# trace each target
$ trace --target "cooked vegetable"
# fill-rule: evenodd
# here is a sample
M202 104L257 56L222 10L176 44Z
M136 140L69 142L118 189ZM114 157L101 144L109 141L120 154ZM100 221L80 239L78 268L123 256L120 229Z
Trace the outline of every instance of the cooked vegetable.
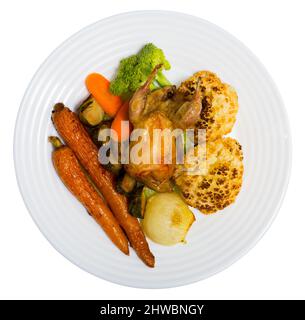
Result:
M101 107L97 102L91 94L81 105L79 108L79 116L81 121L86 125L91 126L95 126L99 124L103 121L105 113Z
M102 130L111 128L111 121L103 121L106 119L103 119L102 123L99 125L94 127L90 127L86 126L86 128L89 134L93 141L97 146L97 147L101 147L103 144L104 143L108 141L103 142L99 138L102 131Z
M208 141L203 146L197 145L191 152L187 153L183 164L177 165L174 176L175 183L179 187L182 196L187 204L199 210L205 214L211 214L223 209L234 202L240 191L242 185L244 168L243 163L243 155L242 148L238 141L230 137L226 137L213 141ZM197 161L200 155L202 161Z
M143 189L143 185L139 185L129 196L129 211L134 217L138 218L143 219L144 215L144 200L142 191Z
M143 194L146 199L146 200L152 196L156 194L156 191L155 191L151 189L146 186L144 186L143 190Z
M137 182L137 186L129 196L129 210L132 215L138 218L143 219L144 217L147 200L153 195L157 193L154 190L150 189L146 186L144 186L141 183Z
M173 245L184 241L187 233L190 227L195 220L195 218L192 212L180 197L175 193L157 193L148 199L145 212L145 215L142 223L145 234L152 240L157 243L164 245Z
M152 71L157 65L162 64L162 67L155 76L154 83L151 84L151 89L154 89L166 86L171 84L163 74L162 70L169 70L171 66L169 62L166 59L162 50L151 43L149 43L142 48L139 53L121 60L115 79L111 81L110 90L113 94L125 97L129 97L145 82Z
M136 180L132 177L125 173L122 180L121 181L120 186L124 192L129 193L133 190L136 184Z
M209 71L199 71L189 78L182 82L178 89L179 94L182 94L185 98L190 99L194 98L196 94L196 88L199 84L199 88L202 94L202 103L203 107L198 120L195 126L196 129L204 129L205 131L207 141L214 141L231 132L235 122L239 106L238 101L238 97L235 89L231 86L225 83L215 74Z
M118 176L119 175L121 171L123 166L119 163L117 163L113 164L109 162L108 164L104 165L104 166L109 172L115 176Z
M109 89L110 83L107 79L100 74L96 73L93 73L88 75L85 82L88 90L96 100L97 102L102 108L106 113L112 117L116 114L122 104L122 101L120 97L112 94Z
M80 165L73 151L68 147L61 144L60 140L56 137L50 137L49 140L55 148L52 155L53 163L58 175L66 186L73 194L85 207L89 213L104 230L113 243L125 254L129 254L128 241L124 233L112 213L87 178Z
M129 121L129 103L125 102L119 110L116 115L112 123L111 128L112 129L116 132L118 137L118 141L124 141L129 138L132 129L131 125ZM122 128L122 121L128 121L128 127L126 127L126 131L125 129L124 131L125 127Z
M91 139L88 133L79 120L76 114L72 112L61 103L57 103L54 107L52 118L54 124L57 130L67 144L74 152L76 156L91 178L98 189L102 194L110 207L114 215L125 232L132 246L138 255L146 265L153 267L155 260L150 250L144 234L138 220L129 214L128 209L127 198L123 195L119 194L116 190L114 175L102 167L98 160L98 149Z
M142 218L144 218L147 202L150 197L156 194L156 191L155 191L151 189L146 186L144 186L142 191L141 202L141 212Z

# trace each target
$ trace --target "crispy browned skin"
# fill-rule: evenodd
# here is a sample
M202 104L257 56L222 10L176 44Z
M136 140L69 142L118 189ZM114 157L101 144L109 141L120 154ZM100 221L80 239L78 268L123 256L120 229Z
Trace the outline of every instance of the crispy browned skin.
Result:
M140 181L152 189L158 192L168 192L172 191L172 185L169 179L170 179L173 174L175 166L175 139L171 139L172 147L166 145L167 141L164 137L160 137L160 148L156 148L153 141L154 137L153 133L154 129L164 130L173 128L172 123L163 113L156 111L144 118L139 123L140 127L148 132L147 138L150 146L148 152L150 160L150 163L144 163L136 164L131 161L124 166L129 175ZM154 163L154 159L160 154L160 163ZM173 163L171 164L165 161L167 157L171 157ZM132 147L138 143L137 141L131 141L130 146Z
M96 187L100 190L122 228L123 228L132 246L142 261L149 267L154 267L155 259L150 250L144 234L138 220L129 214L128 209L127 200L125 196L120 194L116 191L114 178L112 174L101 166L98 160L98 150L96 146L92 141L89 135L79 120L76 114L62 104L57 104L54 109L52 116L53 122L58 132L67 144L75 153L79 161L88 172Z
M128 240L112 213L94 188L90 183L81 168L75 155L71 149L67 146L63 146L53 151L52 157L54 166L60 178L73 195L83 204L90 214L103 229L114 244L125 254L129 254Z
M150 86L161 65L157 65L154 69L146 81L134 94L129 104L129 119L132 124L134 129L140 128L145 130L150 134L146 135L148 140L143 140L144 144L149 143L149 148L145 151L148 158L149 156L149 163L133 163L132 161L124 166L129 175L140 181L155 191L160 192L172 191L172 184L169 180L173 174L175 165L175 139L171 139L172 146L171 148L165 138L160 136L160 143L158 147L153 143L153 131L156 129L164 130L166 129L173 130L173 124L166 114L155 109L155 104L153 102L153 107L149 109L147 107L147 99L150 92ZM160 95L155 94L155 102L166 96L166 91L163 89ZM160 158L160 163L154 163L154 159L158 159L158 155ZM131 148L138 142L131 142ZM165 159L172 159L172 163L170 163Z

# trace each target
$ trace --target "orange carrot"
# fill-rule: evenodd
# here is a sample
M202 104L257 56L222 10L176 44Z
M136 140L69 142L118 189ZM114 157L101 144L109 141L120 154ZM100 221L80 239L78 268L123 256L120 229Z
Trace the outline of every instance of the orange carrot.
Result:
M129 136L132 130L131 124L129 121L129 102L125 102L121 107L117 113L112 123L111 128L112 129L117 132L118 137L118 141L123 141L129 138ZM127 121L129 122L129 126L128 128L120 126L122 121Z
M111 116L115 116L122 104L122 99L118 96L112 95L109 88L110 84L109 80L108 80L100 74L96 73L93 73L88 75L85 81L88 90L107 114Z
M52 120L57 130L67 144L74 152L80 162L88 173L96 186L101 192L109 205L115 217L125 232L133 248L144 263L150 267L154 267L155 259L150 250L138 219L129 214L128 209L128 202L126 196L117 192L116 187L115 179L112 173L101 166L98 160L98 149L91 139L89 135L76 114L62 104L56 104L52 113Z
M55 137L50 137L49 139L56 149L52 152L52 158L54 166L60 178L66 186L79 201L83 204L90 214L102 228L115 245L124 253L128 255L129 254L128 241L123 231L119 225L118 222L108 207L86 177L73 151L69 147L62 145L59 139Z

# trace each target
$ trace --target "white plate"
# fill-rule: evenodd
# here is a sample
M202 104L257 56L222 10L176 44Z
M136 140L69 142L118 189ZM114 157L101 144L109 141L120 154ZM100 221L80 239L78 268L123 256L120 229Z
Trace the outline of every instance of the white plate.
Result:
M88 272L107 280L128 286L150 288L174 287L203 279L226 268L249 250L261 237L270 225L278 211L286 189L290 171L291 147L289 128L283 104L276 87L264 67L246 47L232 36L218 27L201 19L180 13L160 11L143 11L126 13L108 18L87 27L70 38L54 51L36 73L27 90L21 105L16 125L14 147L16 173L23 198L34 220L44 235L56 249L71 261ZM156 257L156 267L150 270L138 259L132 249L129 257L123 255L108 240L101 229L63 185L54 171L51 161L51 147L47 141L48 135L56 133L50 119L53 104L60 101L73 108L87 95L84 80L88 72L97 71L111 78L121 58L132 54L147 42L152 42L163 49L172 65L172 69L167 75L174 83L178 83L196 71L206 69L216 72L221 78L236 88L239 96L240 108L233 135L238 138L243 146L245 158L245 171L243 187L235 204L214 215L206 216L196 213L196 221L189 232L186 245L164 247L151 243L151 248Z

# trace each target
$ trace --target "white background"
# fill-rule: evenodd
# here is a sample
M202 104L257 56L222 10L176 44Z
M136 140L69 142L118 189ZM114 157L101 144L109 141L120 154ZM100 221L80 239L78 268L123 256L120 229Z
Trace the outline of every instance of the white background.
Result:
M0 159L1 168L0 197L0 299L182 299L262 299L305 298L305 203L305 155L304 151L305 109L305 37L305 6L302 0L279 1L265 0L248 1L192 0L155 0L151 1L133 0L92 1L52 0L37 1L33 0L21 1L12 0L0 2L0 75L1 103L0 140L1 144ZM13 161L13 134L15 119L22 96L35 71L52 50L68 37L83 27L107 16L122 12L142 9L163 9L179 11L199 16L220 26L234 35L247 45L260 59L267 68L278 86L289 114L293 141L293 161L292 174L287 194L278 216L273 224L260 242L243 258L226 270L208 279L195 284L173 289L149 290L128 288L106 282L87 273L72 264L57 252L46 240L33 222L24 205L16 183Z

